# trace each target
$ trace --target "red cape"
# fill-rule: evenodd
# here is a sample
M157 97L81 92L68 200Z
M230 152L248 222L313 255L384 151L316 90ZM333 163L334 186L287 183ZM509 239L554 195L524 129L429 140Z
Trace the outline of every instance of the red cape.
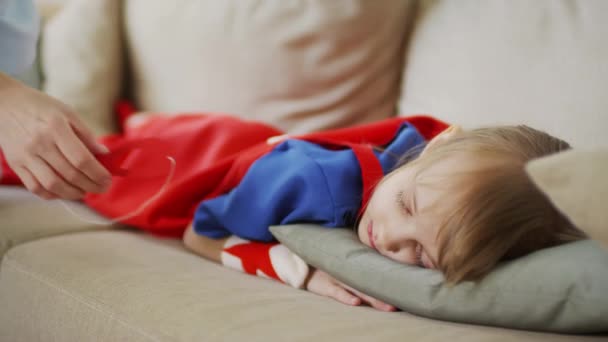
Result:
M176 237L181 237L185 228L190 222L199 202L228 192L238 184L254 161L273 149L275 145L267 143L268 138L284 134L277 129L263 123L247 121L224 115L186 115L155 118L137 127L129 128L122 134L105 137L101 140L111 151L110 155L99 156L100 161L116 176L109 191L103 194L88 194L83 201L107 217L119 217L136 210L148 199L157 193L163 184L170 168L170 163L166 157L171 156L176 162L174 177L164 192L140 213L124 222L158 235ZM413 116L388 119L374 123L290 137L320 143L329 148L351 148L362 151L373 146L383 146L391 141L403 121L409 122L428 140L445 129L447 124L427 116ZM368 158L372 154L358 153L358 158L368 185L366 190L371 191L369 184L376 184L375 180L382 175L375 158Z

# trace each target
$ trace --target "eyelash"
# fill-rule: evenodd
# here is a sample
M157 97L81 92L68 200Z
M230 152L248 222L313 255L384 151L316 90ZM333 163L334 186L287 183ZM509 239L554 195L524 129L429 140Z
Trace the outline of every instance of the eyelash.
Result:
M422 262L422 246L417 246L416 251L416 256L415 254L416 261L416 265L420 267L424 268L424 264Z
M401 210L407 215L412 215L411 211L408 206L404 203L403 196L404 192L399 190L396 197L396 201ZM417 245L415 249L415 261L417 266L424 268L424 264L422 262L422 249L423 249L421 245Z
M409 208L405 203L403 199L403 191L399 191L397 194L396 199L396 201L398 205L406 215L410 215L412 214L410 209Z

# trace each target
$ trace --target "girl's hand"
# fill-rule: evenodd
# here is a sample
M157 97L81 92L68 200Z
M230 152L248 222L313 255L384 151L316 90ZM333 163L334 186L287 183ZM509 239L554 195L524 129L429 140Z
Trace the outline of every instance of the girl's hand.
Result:
M365 294L337 280L325 272L317 269L311 269L309 278L305 286L307 290L316 294L334 299L344 304L356 306L363 304L367 304L381 311L396 311L396 307L381 301Z

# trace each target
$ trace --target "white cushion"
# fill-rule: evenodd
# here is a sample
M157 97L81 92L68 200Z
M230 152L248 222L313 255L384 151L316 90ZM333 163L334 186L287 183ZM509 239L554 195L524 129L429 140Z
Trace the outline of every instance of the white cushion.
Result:
M565 1L549 0L507 0L481 1L464 0L460 1L425 1L422 6L407 58L408 63L404 77L403 91L399 106L400 113L407 114L422 112L432 113L445 120L467 126L475 126L505 123L524 123L560 136L576 146L608 145L608 135L604 133L608 122L608 23L605 17L608 12L608 1L596 0Z
M70 0L65 3L63 8L49 19L43 30L42 48L42 62L45 78L44 90L71 106L94 132L99 134L112 132L116 129L113 113L114 104L120 95L122 71L121 20L120 11L122 7L120 0Z
M334 0L330 1L252 1L230 0L184 1L178 7L171 1L128 0L125 9L126 36L133 76L134 96L141 110L162 111L197 111L222 112L265 121L291 132L301 132L379 119L394 115L396 105L402 59L402 46L413 2L405 1Z
M527 171L537 185L550 199L575 225L586 233L592 238L599 241L608 249L608 212L605 207L608 200L608 149L597 149L583 150L574 149L535 160L529 163L526 167Z

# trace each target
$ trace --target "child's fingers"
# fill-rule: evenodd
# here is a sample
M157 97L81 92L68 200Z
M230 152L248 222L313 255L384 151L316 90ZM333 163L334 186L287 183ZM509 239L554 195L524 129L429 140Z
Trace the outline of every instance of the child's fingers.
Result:
M350 293L345 289L341 285L325 272L315 269L306 287L308 291L312 292L319 295L331 298L347 305L361 305L361 299Z
M378 310L385 311L396 311L395 307L376 299L361 292L337 280L326 273L315 268L306 287L310 291L319 295L331 298L345 304L355 306L360 305L364 302Z
M329 297L334 299L344 304L356 306L362 304L361 298L358 297L352 294L338 284L331 284L332 288L330 291Z
M381 311L395 311L396 307L392 305L388 304L368 295L357 290L345 284L340 284L349 291L374 308Z

